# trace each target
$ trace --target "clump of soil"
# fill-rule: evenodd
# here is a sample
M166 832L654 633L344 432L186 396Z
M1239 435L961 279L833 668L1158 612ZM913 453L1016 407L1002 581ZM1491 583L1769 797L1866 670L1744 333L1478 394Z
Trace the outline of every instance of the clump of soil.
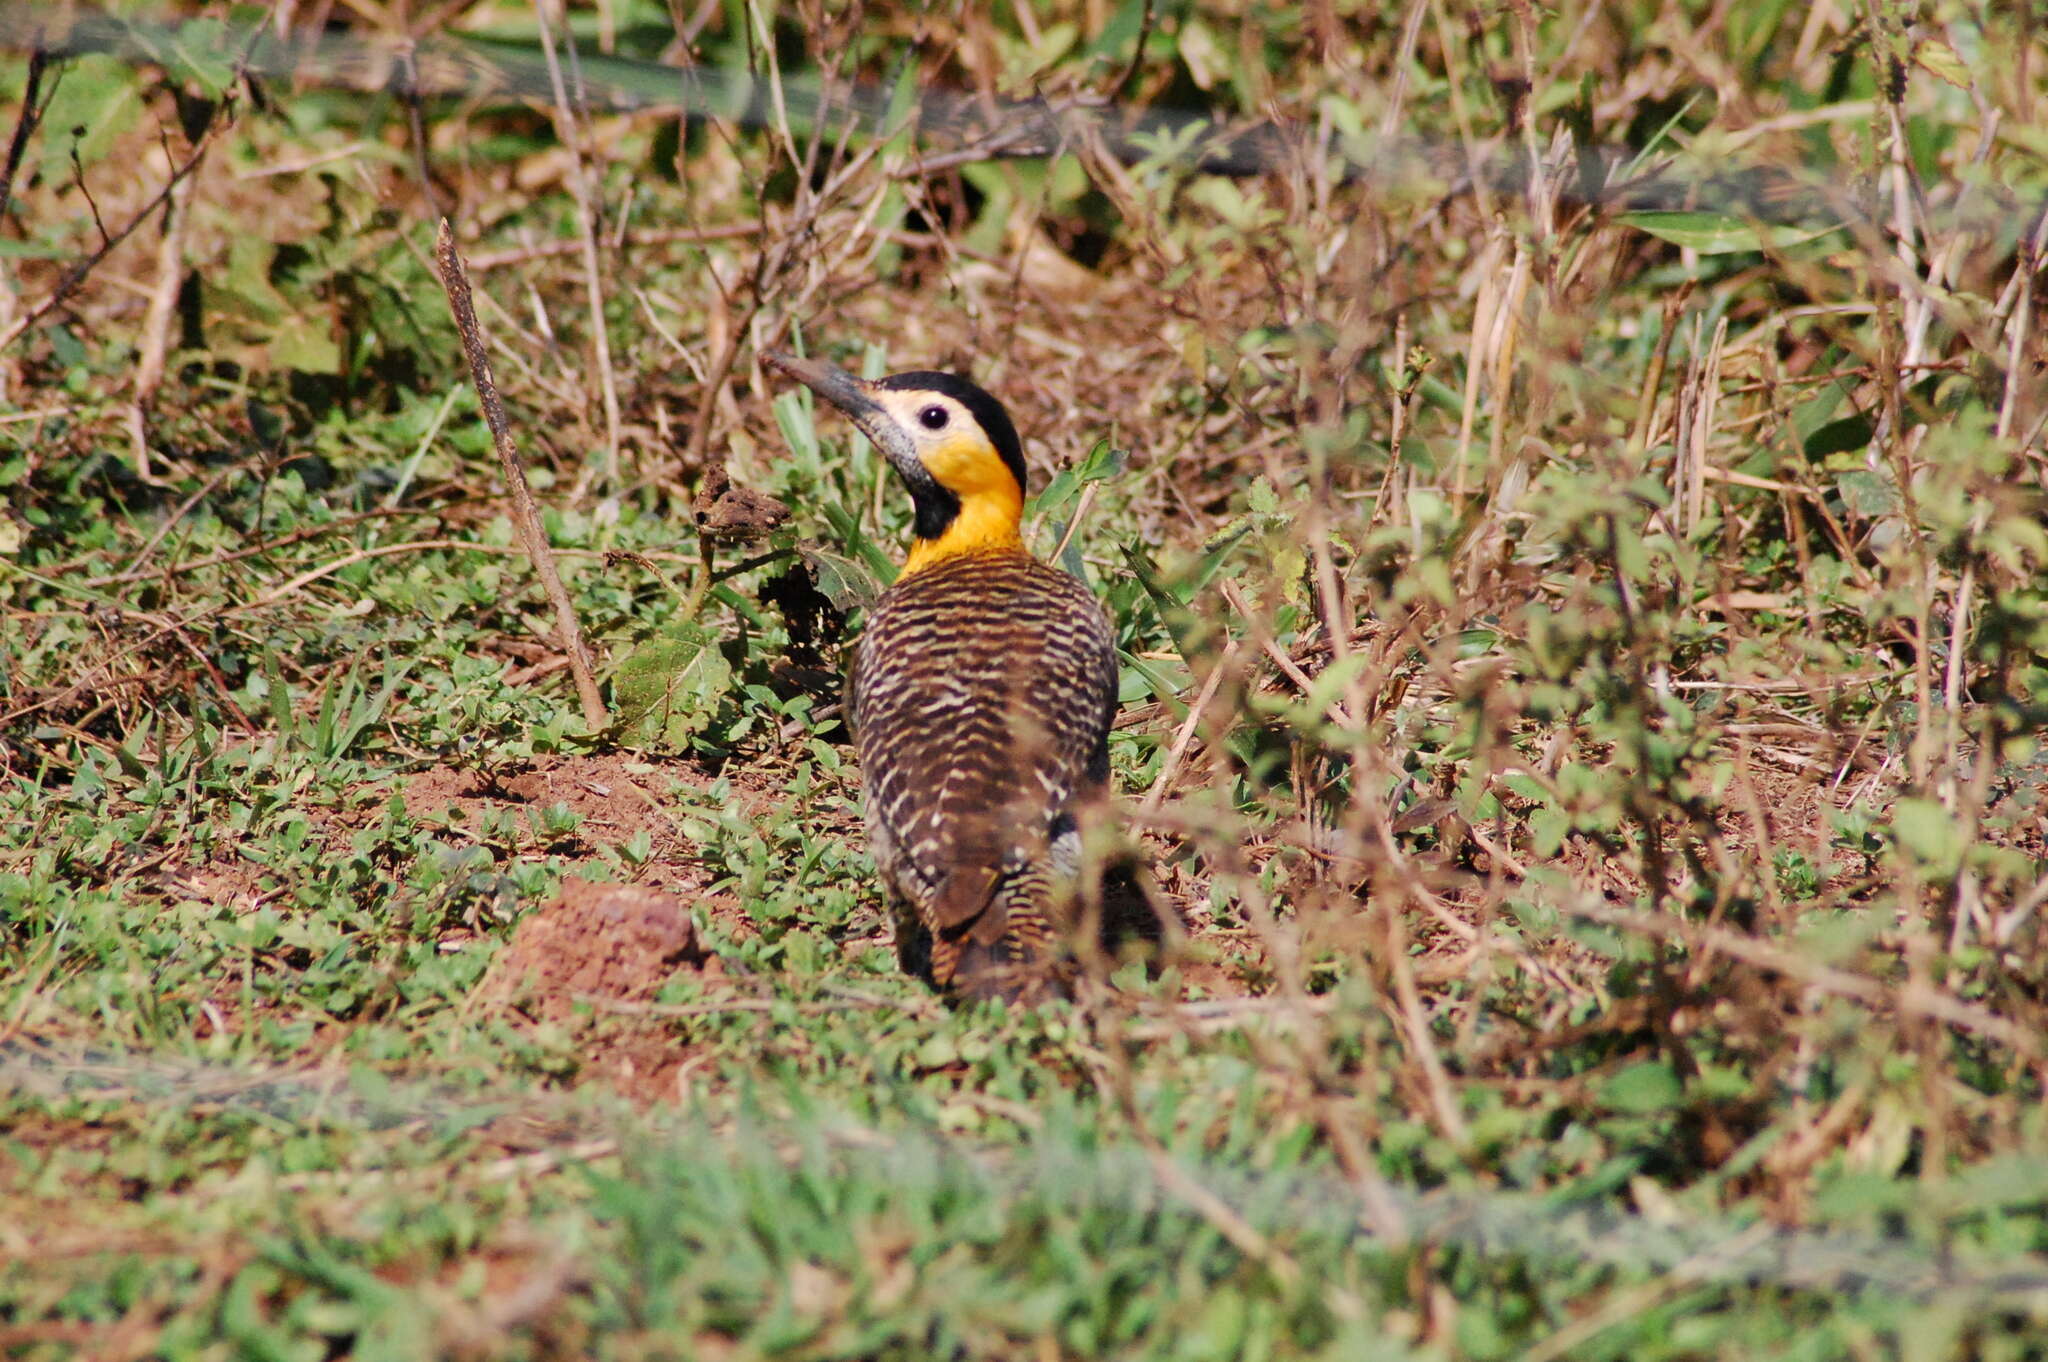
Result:
M700 532L724 543L746 542L762 538L780 526L790 515L788 507L770 495L732 482L723 464L715 464L708 468L693 505L694 520Z
M701 964L707 958L686 905L674 895L643 887L568 879L559 898L522 920L505 952L494 963L483 988L486 996L516 1001L542 1020L566 1020L579 1000L592 1004L648 1002L680 966Z

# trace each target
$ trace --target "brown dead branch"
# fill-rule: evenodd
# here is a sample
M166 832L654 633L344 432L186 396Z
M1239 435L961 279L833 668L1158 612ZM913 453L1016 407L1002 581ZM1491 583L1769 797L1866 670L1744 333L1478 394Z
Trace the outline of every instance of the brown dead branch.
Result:
M588 729L595 731L608 727L609 717L600 693L573 606L562 583L495 384L474 309L470 285L448 220L442 219L437 236L436 259L493 442L510 492L512 518L553 606Z

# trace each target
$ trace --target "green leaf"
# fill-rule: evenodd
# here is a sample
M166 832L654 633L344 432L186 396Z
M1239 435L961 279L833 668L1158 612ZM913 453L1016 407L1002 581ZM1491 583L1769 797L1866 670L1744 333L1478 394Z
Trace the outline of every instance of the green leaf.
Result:
M340 345L315 316L305 322L283 325L270 337L269 356L273 364L280 369L309 374L337 375L343 370Z
M1530 812L1528 823L1534 852L1538 857L1547 858L1556 855L1571 830L1571 820L1568 814L1553 806L1547 804Z
M1356 650L1333 662L1316 675L1303 701L1303 707L1309 716L1321 716L1355 678L1364 672L1373 660L1373 654L1364 650Z
M1103 26L1096 39L1085 52L1086 57L1097 60L1123 60L1123 46L1136 40L1145 27L1146 17L1151 10L1145 0L1127 0Z
M1909 796L1898 801L1892 812L1892 830L1899 845L1921 864L1940 873L1950 872L1959 864L1963 850L1963 838L1955 816L1935 800Z
M1641 1061L1619 1071L1602 1086L1599 1099L1608 1109L1629 1114L1649 1114L1669 1109L1682 1101L1684 1094L1682 1083L1667 1061Z
M44 176L69 178L69 167L59 168L75 151L81 164L89 169L110 154L118 139L134 125L142 109L137 90L139 75L125 63L108 56L90 54L81 56L64 71L51 94L43 123L45 146L43 172Z
M1142 547L1132 544L1121 546L1125 557L1150 600L1184 661L1191 661L1196 651L1199 631L1185 607L1164 585L1158 566Z
M1865 448L1869 443L1874 429L1869 417L1857 414L1821 424L1804 439L1803 449L1808 459L1820 459L1832 454L1851 452Z
M1884 930L1885 924L1881 915L1860 912L1845 914L1810 913L1801 920L1797 934L1797 949L1802 956L1826 964L1842 964L1852 959Z
M1184 719L1188 709L1188 704L1179 698L1192 678L1187 675L1174 676L1175 670L1185 673L1186 669L1180 664L1152 662L1133 654L1120 652L1122 667L1119 688L1120 703L1134 703L1148 694L1164 706L1176 721Z
M1086 484L1103 480L1122 472L1128 458L1128 451L1115 447L1107 439L1099 440L1080 462L1060 470L1030 504L1029 514L1040 519L1063 515Z
M885 551L862 532L855 516L844 507L834 503L827 503L822 509L828 523L839 538L851 548L877 582L885 584L893 581L898 573L898 566Z
M1784 249L1814 241L1845 229L1833 224L1814 228L1788 225L1768 226L1729 214L1692 211L1648 210L1618 215L1617 220L1664 241L1708 255Z
M711 720L729 690L733 672L714 635L695 623L680 623L640 644L621 661L613 677L614 696L620 713L619 730L623 742L661 751L680 751Z
M1239 523L1216 536L1208 544L1192 571L1188 573L1182 587L1180 599L1185 603L1212 581L1230 554L1252 529L1250 523Z
M868 567L856 559L832 552L810 543L798 543L797 552L812 571L818 590L830 600L835 609L845 612L870 607L883 591L883 584Z
M1060 565L1072 576L1085 583L1091 583L1091 578L1081 551L1079 537L1068 540L1059 557ZM1066 538L1071 526L1063 524L1058 527L1058 538Z
M1876 517L1896 513L1901 505L1898 492L1889 479L1878 473L1867 470L1854 470L1840 475L1837 480L1837 488L1847 506L1856 514L1867 517Z
M236 64L229 56L247 46L247 32L216 19L202 19L181 26L160 52L161 60L169 69L203 84L211 95L217 98L227 93L236 83Z
M1951 46L1939 40L1930 40L1921 43L1914 52L1914 61L1929 73L1961 90L1968 91L1972 84L1969 68Z
M1262 474L1254 478L1248 493L1248 504L1253 514L1261 516L1273 516L1279 512L1278 495L1270 480Z

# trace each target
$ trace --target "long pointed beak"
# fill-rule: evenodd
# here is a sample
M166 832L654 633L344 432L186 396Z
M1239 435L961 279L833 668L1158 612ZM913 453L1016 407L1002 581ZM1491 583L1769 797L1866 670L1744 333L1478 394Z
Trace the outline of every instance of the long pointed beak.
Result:
M867 420L879 415L882 409L869 395L869 384L829 364L772 351L762 356L763 364L801 382L867 429Z

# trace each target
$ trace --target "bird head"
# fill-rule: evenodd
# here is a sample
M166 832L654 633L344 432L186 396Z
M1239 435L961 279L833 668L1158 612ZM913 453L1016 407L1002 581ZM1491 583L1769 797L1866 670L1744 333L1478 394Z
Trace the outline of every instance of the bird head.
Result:
M802 383L846 414L888 460L912 496L916 539L904 568L907 573L956 554L994 548L1021 548L1021 518L1026 486L1026 470L1017 431L1002 405L982 388L958 375L929 371L904 372L869 382L822 362L772 353L763 362Z

